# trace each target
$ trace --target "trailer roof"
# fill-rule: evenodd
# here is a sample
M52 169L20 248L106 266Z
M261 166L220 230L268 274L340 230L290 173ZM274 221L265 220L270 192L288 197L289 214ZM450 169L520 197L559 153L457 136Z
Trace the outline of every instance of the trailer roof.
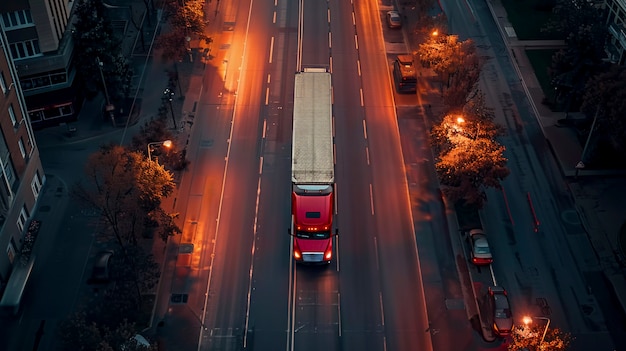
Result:
M332 118L331 74L324 69L307 69L303 72L297 73L295 77L293 129L292 154L292 182L299 184L332 184L334 180L334 168Z

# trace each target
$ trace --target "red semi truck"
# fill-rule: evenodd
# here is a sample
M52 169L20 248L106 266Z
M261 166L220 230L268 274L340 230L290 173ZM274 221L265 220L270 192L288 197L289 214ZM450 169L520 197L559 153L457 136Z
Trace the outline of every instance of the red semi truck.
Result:
M293 238L293 257L297 262L310 263L330 263L333 255L332 247L334 207L334 166L331 83L331 75L325 68L305 68L302 72L298 72L295 77L292 154L292 194L291 199L292 217L291 234Z

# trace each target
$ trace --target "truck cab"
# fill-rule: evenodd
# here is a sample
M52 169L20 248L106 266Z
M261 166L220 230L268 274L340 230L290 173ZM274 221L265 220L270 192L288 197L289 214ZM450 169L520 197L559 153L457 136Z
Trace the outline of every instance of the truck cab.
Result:
M306 263L329 263L332 258L332 226L333 190L331 185L294 185L292 195L292 206L293 222L292 232L294 239L293 256L296 261Z

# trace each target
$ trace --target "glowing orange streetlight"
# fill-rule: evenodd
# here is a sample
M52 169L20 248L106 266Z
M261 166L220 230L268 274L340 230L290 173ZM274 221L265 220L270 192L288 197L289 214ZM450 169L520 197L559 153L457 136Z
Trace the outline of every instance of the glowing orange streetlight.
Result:
M151 156L152 146L162 145L163 146L167 148L171 148L172 146L172 141L170 140L164 140L166 141L152 142L147 144L148 158L150 160L152 160Z
M542 350L542 344L544 340L550 324L550 318L546 317L536 317L524 316L523 319L523 323L527 326L534 321L532 320L535 319L542 319L547 321L546 325L543 332L542 336L538 344L538 350Z
M430 34L435 37L438 36L439 33L437 29L436 29Z

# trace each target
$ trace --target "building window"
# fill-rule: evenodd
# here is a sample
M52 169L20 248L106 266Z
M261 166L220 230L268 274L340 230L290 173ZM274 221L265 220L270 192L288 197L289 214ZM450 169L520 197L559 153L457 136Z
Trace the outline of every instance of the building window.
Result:
M67 76L67 72L64 70L57 70L45 75L37 76L33 77L23 78L20 81L22 91L27 91L39 88L58 85L67 84L68 80Z
M34 25L34 23L29 9L23 9L25 10L20 10L12 12L4 13L2 14L2 18L5 29L15 29L20 27L24 27Z
M7 248L6 253L7 251L7 256L10 262L13 263L14 260L16 255L16 251L14 243L13 238L10 239L12 239L7 246Z
M5 94L8 92L8 88L6 84L6 82L4 76L4 72L2 71L0 71L0 88L1 88L3 93Z
M14 60L21 59L36 56L40 56L41 54L37 38L32 40L28 40L20 42L11 43L10 46L12 56Z
M22 138L21 137L18 141L18 145L20 150L20 152L23 158L26 158L26 152Z
M10 155L9 157L5 164L4 165L4 172L6 179L7 183L12 190L14 185L16 181L15 173L12 165L12 161Z
M8 108L8 112L11 120L14 127L17 125L17 121L13 107L13 106L11 103Z
M20 233L22 233L25 225L28 220L29 216L28 211L25 204L23 204L22 208L19 215L17 222L17 226L19 230Z
M35 174L31 183L31 187L34 195L34 198L37 199L41 191L42 187L42 182L41 177L38 169Z

